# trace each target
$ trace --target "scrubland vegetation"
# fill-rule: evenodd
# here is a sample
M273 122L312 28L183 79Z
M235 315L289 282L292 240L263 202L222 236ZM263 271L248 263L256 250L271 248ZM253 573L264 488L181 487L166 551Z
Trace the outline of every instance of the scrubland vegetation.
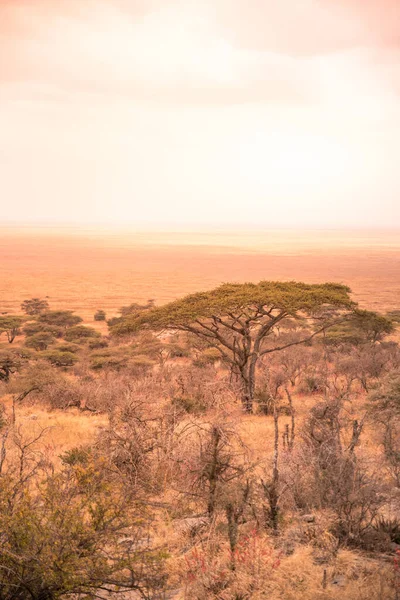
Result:
M119 317L108 318L101 306L95 308L90 324L71 310L54 310L44 298L25 299L18 314L0 314L0 600L53 600L57 598L105 598L112 594L146 599L231 600L398 600L400 596L400 350L397 340L398 310L384 315L359 309L345 285L262 282L255 284L227 284L159 306L151 300L121 308Z

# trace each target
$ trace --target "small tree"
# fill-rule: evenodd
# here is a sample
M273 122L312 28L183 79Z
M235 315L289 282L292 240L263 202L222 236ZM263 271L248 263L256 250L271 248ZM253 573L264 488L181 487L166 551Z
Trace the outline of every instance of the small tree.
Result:
M101 337L101 333L91 327L89 327L82 325L74 325L69 328L66 332L64 337L67 341L74 342L78 342L90 339L96 339Z
M21 306L21 310L28 315L33 316L38 315L45 311L49 310L49 304L46 300L38 298L31 298L22 302Z
M20 369L22 365L23 361L19 355L15 352L8 350L0 349L0 381L8 383L11 375L17 373Z
M74 365L78 361L78 357L74 353L67 351L61 351L55 348L56 349L48 350L42 352L42 357L49 361L52 365L59 367L69 367Z
M5 333L10 344L13 342L16 336L21 334L20 327L24 321L24 317L13 315L5 316L0 317L0 334Z
M82 318L77 315L73 315L73 311L67 310L57 310L53 311L47 311L40 314L38 320L40 323L44 323L48 325L52 325L63 328L65 330L68 328L78 324L82 322Z
M331 328L327 333L324 339L327 344L339 346L347 345L348 346L361 346L367 344L373 344L381 341L388 335L394 332L395 328L395 324L393 320L389 318L371 311L356 309L349 319Z
M42 332L29 337L26 339L25 344L27 347L32 348L38 351L48 350L47 349L50 345L54 344L56 340L50 333Z
M389 472L393 479L397 488L400 488L400 376L397 374L386 378L370 395L374 419L379 425L382 432L382 443L384 450Z
M57 338L61 338L64 333L64 328L56 325L50 325L46 323L34 321L26 324L23 329L24 334L29 337L35 335L39 333L47 333Z
M123 334L137 331L145 327L158 331L165 329L180 330L192 333L210 347L217 348L223 359L240 381L243 407L248 412L252 411L256 378L256 369L259 359L267 354L309 341L315 336L349 315L355 307L349 296L350 289L345 286L332 283L310 285L296 282L276 282L262 281L257 284L225 284L213 290L190 295L165 305L135 312L122 317L110 330L115 334Z

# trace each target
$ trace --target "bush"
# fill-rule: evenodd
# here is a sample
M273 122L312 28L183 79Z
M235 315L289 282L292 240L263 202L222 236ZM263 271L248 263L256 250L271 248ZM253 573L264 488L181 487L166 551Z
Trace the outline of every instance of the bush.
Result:
M69 460L60 473L44 473L40 462L35 461L32 444L21 442L18 448L22 463L7 464L8 477L2 478L0 489L0 526L2 542L0 546L0 587L2 600L56 600L67 597L98 598L99 588L104 592L133 591L138 598L153 598L164 586L163 553L152 548L148 531L148 517L118 479L110 479L104 465L104 457L89 458L85 461ZM19 464L23 464L23 477L18 477Z
M381 516L376 519L373 525L374 529L378 532L382 532L388 536L391 542L395 543L400 545L400 519L396 518L385 518Z
M28 315L37 315L49 309L49 304L47 300L45 300L38 298L33 298L28 300L24 300L21 305L21 310L23 311Z
M127 366L132 355L132 353L130 349L126 347L119 347L115 348L106 348L97 352L90 353L90 368L96 370L106 369L119 370Z
M41 356L47 360L52 364L58 367L69 367L74 365L78 361L78 357L73 353L68 351L64 352L56 349L54 350L48 350L41 353Z
M56 338L60 338L63 336L64 330L63 328L58 326L34 321L34 322L27 323L23 329L23 333L29 337L41 333L48 333Z
M207 348L200 353L193 361L193 365L197 367L201 367L209 365L214 365L217 361L221 360L221 353L215 348Z
M0 381L7 383L12 375L18 372L21 368L23 364L24 360L16 349L12 349L12 350L0 348Z
M255 531L239 539L236 550L233 554L228 545L223 543L214 546L208 545L203 548L197 547L187 553L183 563L183 576L188 591L187 598L193 600L264 598L268 597L266 593L270 587L281 561L279 555L273 548L269 539Z
M189 397L181 396L177 396L172 398L171 402L172 406L189 414L199 414L204 413L207 409L207 404L203 403L201 398Z
M65 330L66 329L82 322L82 318L77 315L73 315L73 311L67 310L57 310L53 311L47 311L39 315L38 322L53 326L60 327Z
M77 353L81 349L79 345L72 343L61 343L57 345L55 349L61 352Z
M90 339L88 343L88 347L92 350L96 349L100 349L107 348L109 345L107 339L103 338L98 338L96 339Z
M106 321L106 312L103 310L97 310L95 314L94 315L94 320L97 321Z
M91 327L89 327L82 325L78 325L72 326L65 332L64 338L68 341L73 342L80 342L85 341L89 339L93 339L100 338L101 336L100 332Z
M56 340L50 333L45 332L41 332L31 336L27 337L25 341L25 345L30 348L40 351L47 350L48 346L54 344Z

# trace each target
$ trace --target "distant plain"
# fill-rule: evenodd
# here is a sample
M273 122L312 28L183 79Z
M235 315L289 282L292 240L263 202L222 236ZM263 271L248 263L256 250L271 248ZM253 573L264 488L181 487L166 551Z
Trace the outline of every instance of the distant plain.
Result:
M153 298L158 305L186 294L211 288L226 281L297 280L308 282L336 281L350 285L355 300L363 307L384 312L400 307L400 231L298 231L282 230L237 232L224 230L181 232L153 232L88 228L63 228L3 227L0 231L0 311L17 312L22 300L34 296L47 297L53 309L68 308L74 310L90 322L95 309L105 309L109 316L116 315L120 306Z

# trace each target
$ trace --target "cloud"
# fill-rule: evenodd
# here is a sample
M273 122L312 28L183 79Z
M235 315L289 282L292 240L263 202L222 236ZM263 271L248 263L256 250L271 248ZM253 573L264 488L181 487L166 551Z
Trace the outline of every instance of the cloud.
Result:
M237 47L226 38L207 10L197 12L190 2L184 5L166 4L146 12L124 10L124 3L98 2L81 3L85 10L76 11L66 10L62 2L56 11L45 4L18 4L8 10L8 20L15 23L15 36L3 35L2 44L6 46L7 62L1 66L3 80L29 80L77 89L129 94L133 97L160 100L167 99L178 102L210 102L223 103L242 102L247 100L273 102L302 102L312 95L312 70L307 62L266 50L261 51Z

